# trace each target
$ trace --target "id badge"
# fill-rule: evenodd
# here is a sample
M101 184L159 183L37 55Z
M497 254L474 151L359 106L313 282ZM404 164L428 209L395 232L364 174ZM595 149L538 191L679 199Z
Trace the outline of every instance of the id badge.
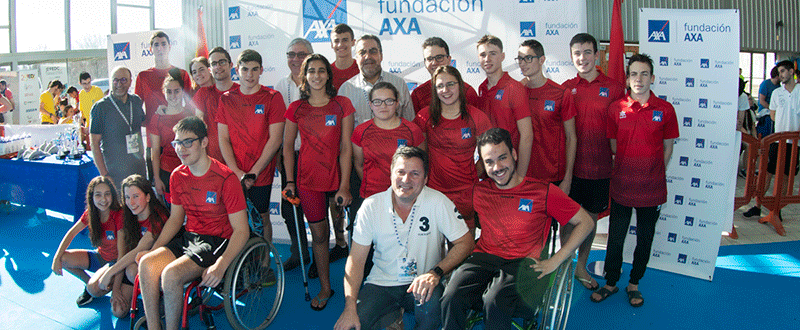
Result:
M126 135L126 139L127 153L130 154L139 153L141 150L141 144L140 133L133 133L135 134L130 134Z
M410 258L400 257L396 260L399 268L398 273L398 281L405 283L413 281L417 274L417 264L415 258Z

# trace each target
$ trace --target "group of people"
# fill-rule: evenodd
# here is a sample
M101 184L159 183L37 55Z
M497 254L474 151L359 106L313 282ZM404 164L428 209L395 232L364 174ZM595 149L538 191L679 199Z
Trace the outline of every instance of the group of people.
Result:
M168 64L169 36L159 31L150 39L156 67L139 73L134 94L129 94L131 71L123 67L113 70L111 94L96 103L91 111L91 140L101 183L100 198L95 187L87 194L87 222L77 222L55 254L53 270L66 268L88 283L85 295L96 296L121 288L139 270L147 319L158 317L158 290L163 289L167 328L177 328L181 285L202 275L204 285L215 286L248 234L240 181L249 189L253 204L266 218L275 168L281 171L284 196L299 196L301 213L296 219L287 201L282 213L291 231L307 219L312 235L313 262L308 274L319 278L321 289L309 307L322 311L333 295L328 264L347 255L344 284L346 306L335 329L384 327L400 309L414 313L419 328L463 329L469 309L484 310L487 327L509 328L512 316L525 315L540 302L539 288L549 274L578 249L577 277L597 303L618 291L623 246L632 208L637 208L638 230L634 266L627 290L630 305L641 306L644 301L637 285L645 270L661 204L666 202L665 172L678 131L674 108L649 91L654 80L652 59L637 53L629 60L627 83L612 80L596 68L597 40L586 32L575 35L568 45L578 76L559 85L543 75L546 54L540 42L528 39L518 47L516 60L525 78L516 82L502 67L505 55L500 38L484 35L475 47L487 79L475 91L452 65L448 44L438 36L427 39L420 49L431 80L410 91L401 77L382 70L382 41L372 34L356 38L351 27L340 23L331 32L331 46L337 56L333 62L314 52L310 43L299 37L287 46L287 63L291 73L272 89L258 83L263 70L261 54L245 49L235 60L220 46L190 63L191 74ZM129 175L147 176L146 155L150 155L152 189L144 193L149 201L164 197L171 210L162 214L158 233L138 245L128 242L127 225L114 219L119 212L114 187L122 185L127 208L134 212L124 188ZM605 285L601 288L585 269L598 215L611 205L611 219ZM99 252L66 253L68 244L83 224L112 234L92 240ZM307 257L307 243L292 235L292 250L284 268L290 270ZM553 220L561 224L562 247L551 256L545 246ZM346 246L341 208L349 205L354 224L352 246ZM83 270L116 261L113 265L89 278ZM337 245L328 250L330 210ZM122 238L114 254L106 241ZM139 131L147 126L147 154ZM263 237L272 239L271 225L267 220ZM230 77L234 66L240 78L237 84ZM447 287L440 280L449 273Z
M59 80L50 81L47 85L47 89L40 94L39 99L39 112L41 124L73 124L74 120L79 120L78 124L84 127L88 127L90 119L90 111L94 104L105 96L104 92L97 86L92 85L92 76L87 72L81 72L79 76L79 81L82 88L80 91L74 86L67 87ZM62 95L66 88L66 94Z

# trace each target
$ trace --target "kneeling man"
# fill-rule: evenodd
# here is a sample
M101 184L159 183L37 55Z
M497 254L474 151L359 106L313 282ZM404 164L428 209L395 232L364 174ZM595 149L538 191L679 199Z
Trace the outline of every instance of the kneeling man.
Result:
M526 169L516 172L517 154L513 148L509 132L500 128L492 128L477 138L477 148L489 179L476 184L473 198L475 210L480 220L481 234L473 253L452 275L442 299L443 329L465 329L467 314L470 309L483 309L485 329L512 329L512 317L521 314L530 315L532 311L541 301L542 286L549 285L546 276L559 267L583 241L593 229L594 223L586 211L553 184L524 177ZM569 223L575 225L573 232L558 252L546 259L546 244L553 217L562 225Z
M443 290L441 278L464 260L474 247L474 239L454 204L443 194L425 186L428 179L428 155L418 147L401 147L394 154L391 165L391 188L366 199L357 214L351 250L346 264L344 285L346 304L344 311L335 325L335 329L375 329L386 325L378 324L382 317L402 307L408 312L414 311L417 329L440 329L440 300ZM375 244L374 267L362 287L363 269L371 244ZM444 238L452 242L453 246L445 256Z

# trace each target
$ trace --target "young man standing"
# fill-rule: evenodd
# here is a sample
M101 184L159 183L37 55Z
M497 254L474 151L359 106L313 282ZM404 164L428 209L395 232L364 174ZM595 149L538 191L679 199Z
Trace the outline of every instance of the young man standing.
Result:
M639 307L644 301L638 287L639 281L644 274L649 260L651 247L662 204L667 201L666 169L671 156L674 140L680 135L674 108L671 104L657 97L649 88L654 81L652 58L643 54L636 54L630 58L627 69L627 82L631 89L627 97L613 102L608 110L607 136L610 140L612 150L615 154L613 175L610 181L611 210L609 224L608 247L605 260L606 285L591 295L591 301L599 302L617 291L616 283L619 279L623 256L623 245L629 228L632 209L636 209L637 218L636 233L637 240L629 283L626 289L630 306Z
M331 41L331 47L335 53L336 58L331 67L333 78L333 86L338 90L341 85L346 81L360 73L359 68L352 54L352 50L355 43L354 34L353 30L346 24L340 23L335 26L331 33L330 39Z
M54 124L58 123L58 116L56 112L56 107L60 101L58 98L65 87L59 80L53 80L48 86L48 90L44 91L39 97L40 103L39 108L41 124Z
M86 121L86 126L91 128L91 110L94 104L105 96L101 88L91 84L92 78L88 72L81 72L79 76L79 82L82 87L78 97L78 107L81 113L82 118Z
M422 45L423 55L423 61L427 70L431 76L438 67L443 66L450 65L452 59L449 52L449 47L443 39L438 37L432 37L425 40ZM412 92L411 96L415 111L418 112L430 105L432 95L434 95L430 79L424 83L416 87ZM464 81L464 87L467 103L474 106L478 104L478 96L474 89Z
M163 91L163 82L169 73L169 70L175 67L169 63L169 55L171 48L169 36L164 31L156 31L152 36L150 40L150 51L152 52L155 62L155 66L144 71L138 73L136 81L135 92L144 102L146 118L145 125L148 123L150 118L159 105L164 105L167 103ZM183 80L184 91L190 96L192 91L191 79L188 73L182 69L178 69Z
M479 100L476 106L487 114L493 126L505 129L511 134L512 143L515 150L519 150L519 154L517 167L524 176L528 170L530 162L533 139L531 113L528 103L526 89L518 82L510 77L507 72L503 71L502 64L505 57L501 40L494 35L485 35L476 43L481 66L486 74L487 78L479 87Z
M563 83L568 95L566 107L574 107L577 143L572 183L569 196L589 212L593 219L597 222L598 214L607 209L609 202L608 191L612 168L612 154L609 141L605 134L605 128L608 106L625 95L625 87L622 82L615 81L596 69L597 43L594 37L586 33L579 33L570 40L570 52L573 63L578 72L577 76ZM579 248L576 276L586 289L597 290L598 283L587 272L586 265L595 233L593 231ZM561 229L562 240L570 235L572 227L568 225Z
M165 321L167 329L179 329L184 284L202 276L201 286L213 288L221 282L228 267L244 246L249 236L245 199L240 182L235 174L224 165L206 154L208 139L205 125L201 119L193 116L182 119L174 128L176 138L172 143L182 163L173 172L170 178L172 197L171 214L158 238L149 252L142 257L139 263L139 275L148 329L161 329L159 306L160 299L159 291L163 291ZM186 218L185 232L178 234Z
M233 171L240 180L244 179L246 174L255 175L255 180L249 179L244 182L250 189L253 204L264 219L269 219L269 204L271 188L275 167L275 156L283 141L284 115L286 108L282 97L279 92L259 84L259 80L263 71L261 54L248 48L240 54L237 60L237 70L240 77L240 87L224 93L220 98L217 120L220 150L227 166ZM270 221L264 221L264 237L271 241L272 229Z
M777 65L770 72L770 79L765 80L760 84L758 94L758 107L756 131L760 138L766 137L774 131L774 123L769 115L771 96L773 91L781 86Z
M527 176L557 185L566 194L570 194L577 141L575 130L575 113L573 107L565 107L565 88L544 76L543 69L546 59L543 46L536 40L530 39L523 42L518 49L517 62L524 77L520 82L526 86L532 117L534 136L533 148L531 152L531 164L528 168Z
M211 157L221 162L224 162L219 146L218 130L217 125L217 117L219 100L222 94L228 91L240 88L239 84L232 81L231 76L231 71L233 64L229 53L223 47L214 47L209 54L209 61L211 65L212 75L215 84L211 86L201 87L193 97L193 101L199 111L203 113L202 117L207 127L209 142L207 150L207 154Z

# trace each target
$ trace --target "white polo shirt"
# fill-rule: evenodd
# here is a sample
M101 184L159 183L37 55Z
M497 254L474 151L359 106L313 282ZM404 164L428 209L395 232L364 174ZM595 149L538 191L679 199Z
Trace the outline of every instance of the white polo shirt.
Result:
M369 93L374 85L364 79L363 74L358 74L342 84L338 91L338 95L348 97L351 101L356 111L354 118L356 126L374 117L369 106ZM411 100L407 84L402 78L394 74L382 70L380 76L376 83L383 81L389 82L397 88L398 92L399 110L399 116L410 121L414 120L416 113Z
M412 210L404 224L393 209L391 188L368 197L363 203L357 214L352 241L367 246L374 243L375 252L373 257L374 267L365 282L381 286L397 286L411 283L412 279L402 281L398 280L400 266L397 259L404 256L416 260L418 275L426 273L444 258L444 237L453 242L466 234L468 229L463 219L452 202L443 194L426 186L417 198Z
M791 131L800 131L800 85L796 84L791 93L783 86L780 87L774 90L771 96L770 103L770 109L775 111L775 133Z

